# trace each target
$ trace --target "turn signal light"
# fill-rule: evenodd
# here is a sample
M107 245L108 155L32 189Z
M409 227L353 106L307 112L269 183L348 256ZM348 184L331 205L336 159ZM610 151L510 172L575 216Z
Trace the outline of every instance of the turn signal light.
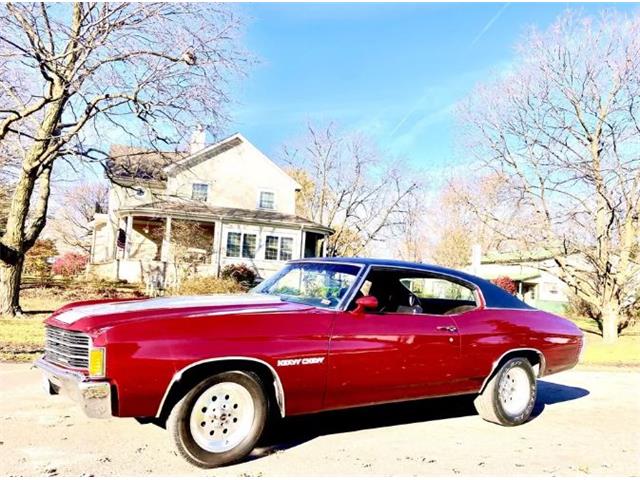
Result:
M89 377L105 377L105 347L91 347L89 354Z

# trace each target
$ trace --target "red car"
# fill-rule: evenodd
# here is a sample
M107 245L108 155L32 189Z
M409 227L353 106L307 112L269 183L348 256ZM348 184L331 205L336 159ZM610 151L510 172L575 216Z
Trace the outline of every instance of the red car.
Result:
M53 394L63 390L79 402L90 417L133 417L167 426L179 454L199 467L214 467L241 459L255 447L271 411L283 416L422 398L477 393L475 404L483 419L510 427L527 421L536 401L536 378L573 367L578 361L582 345L582 332L568 320L533 308L489 282L466 273L441 267L395 261L354 258L326 258L293 261L245 295L184 297L73 303L62 308L46 320L46 351L37 364L44 371L47 391Z

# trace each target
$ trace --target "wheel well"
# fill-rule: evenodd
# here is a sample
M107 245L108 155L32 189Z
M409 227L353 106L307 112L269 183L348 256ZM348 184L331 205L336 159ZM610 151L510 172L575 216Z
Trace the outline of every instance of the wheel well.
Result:
M493 364L490 374L487 376L482 385L479 393L482 393L486 385L507 361L514 358L526 358L532 366L537 377L541 377L544 373L545 367L545 359L543 354L539 350L530 348L519 348L510 350L502 354L500 358Z
M196 364L183 371L173 378L163 399L156 418L157 422L163 425L172 409L178 401L200 382L218 373L235 370L253 373L259 377L263 384L270 404L274 405L279 409L281 416L284 416L284 398L280 381L275 373L268 365L255 360L246 359L237 359L221 360L214 359Z

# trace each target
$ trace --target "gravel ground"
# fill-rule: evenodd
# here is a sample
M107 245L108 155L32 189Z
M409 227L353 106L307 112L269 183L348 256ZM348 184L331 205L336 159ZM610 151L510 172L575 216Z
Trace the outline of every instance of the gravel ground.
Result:
M429 400L285 419L245 463L205 472L190 466L172 452L166 431L152 425L140 425L133 419L87 419L71 401L62 396L48 397L41 392L39 372L24 364L0 364L0 475L225 475L277 476L282 475L564 475L640 475L640 372L623 370L573 370L542 379L534 419L521 427L506 428L484 422L476 415L469 397Z

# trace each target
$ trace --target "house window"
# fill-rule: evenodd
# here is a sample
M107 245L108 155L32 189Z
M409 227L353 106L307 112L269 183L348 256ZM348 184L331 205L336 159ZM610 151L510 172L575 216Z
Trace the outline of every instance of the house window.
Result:
M257 236L254 234L243 234L242 253L243 258L255 258L256 250Z
M275 209L275 193L268 191L261 191L259 198L259 209L268 209L272 210Z
M293 247L293 238L289 237L267 236L265 244L265 260L277 260L286 261L292 259Z
M278 256L278 248L279 238L275 236L267 236L265 246L265 260L277 260Z
M193 183L192 186L192 197L191 195L192 200L197 201L206 202L208 198L208 184L200 183Z
M240 233L233 232L229 232L227 236L227 240L226 257L239 257L240 255L241 237Z
M255 258L257 241L257 236L254 234L243 234L236 232L229 232L227 236L227 242L226 257L233 257Z
M280 247L280 260L286 261L292 259L293 238L289 237L282 237Z

